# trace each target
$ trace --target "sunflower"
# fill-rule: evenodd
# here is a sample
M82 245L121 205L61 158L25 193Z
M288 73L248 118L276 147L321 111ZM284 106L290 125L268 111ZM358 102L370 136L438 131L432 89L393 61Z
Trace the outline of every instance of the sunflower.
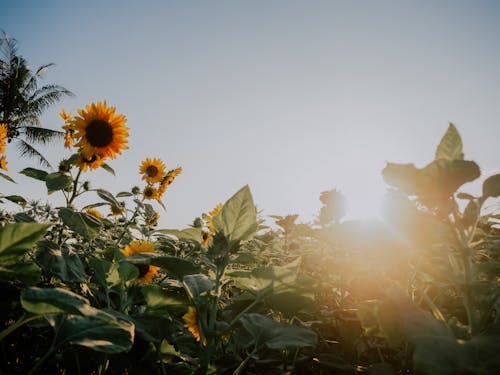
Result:
M202 241L201 245L204 247L206 247L210 238L212 237L212 234L210 232L204 231L202 233Z
M104 162L103 158L100 155L96 154L89 156L91 157L86 157L83 153L75 160L75 165L79 168L84 172L88 170L93 170L101 166Z
M111 205L110 206L110 210L112 215L114 216L118 216L123 214L125 210L124 211L124 207L120 206L117 206L113 204Z
M182 171L182 167L179 167L175 169L170 171L165 175L161 181L159 188L158 188L160 196L162 196L165 192L168 186L174 181L175 177L181 173Z
M68 148L72 147L73 143L73 135L74 131L72 125L72 116L70 111L70 113L66 113L64 108L63 107L59 115L65 121L65 125L61 127L65 130L65 134L64 141L65 139L64 148Z
M77 110L79 115L73 120L74 130L73 138L78 140L76 146L81 147L82 153L88 157L96 154L100 155L103 159L109 157L113 159L124 149L127 149L128 128L125 126L126 120L125 116L121 114L115 114L116 107L108 107L105 101L86 105L85 110L81 109Z
M158 200L160 197L158 190L151 185L149 185L145 187L143 191L143 198L148 200L152 200L153 199Z
M86 208L86 213L95 217L99 219L101 219L103 217L101 213L97 210L93 208L88 208L87 210Z
M222 204L220 203L211 211L209 211L209 213L205 218L206 224L211 233L216 233L215 228L213 224L213 217L217 215L220 211L222 208Z
M7 165L8 163L6 160L6 156L4 155L3 154L0 158L0 169L5 170L3 171L8 171Z
M6 145L6 140L8 133L8 128L6 124L0 124L0 154L1 154L5 153Z
M183 326L186 327L196 339L197 342L199 342L201 338L199 327L197 309L191 306L188 306L188 311L187 313L183 315L183 320L187 323ZM202 342L205 347L206 345L206 339L204 336Z
M142 179L151 184L159 182L163 179L164 175L165 165L160 159L156 158L151 159L147 157L141 164L140 169L140 173L143 174Z
M151 226L155 226L158 224L158 220L160 216L158 212L157 211L153 211L151 214L146 216L145 219L145 224Z
M154 243L148 241L142 240L134 240L126 246L122 253L126 256L130 256L142 253L154 253ZM135 282L141 284L151 284L153 278L158 272L160 268L155 266L149 265L138 265L139 271L139 275Z

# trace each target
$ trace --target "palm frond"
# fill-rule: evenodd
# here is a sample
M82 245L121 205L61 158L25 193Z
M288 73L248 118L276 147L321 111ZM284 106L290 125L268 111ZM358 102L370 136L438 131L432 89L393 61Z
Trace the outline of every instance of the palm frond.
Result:
M24 156L35 159L38 159L38 161L41 166L45 166L49 168L52 168L51 164L50 164L44 156L32 146L23 140L18 138L17 142L17 146L21 156Z
M51 141L63 139L65 134L64 132L51 129L34 126L23 126L22 129L27 141L31 143L39 143L44 145L50 143Z

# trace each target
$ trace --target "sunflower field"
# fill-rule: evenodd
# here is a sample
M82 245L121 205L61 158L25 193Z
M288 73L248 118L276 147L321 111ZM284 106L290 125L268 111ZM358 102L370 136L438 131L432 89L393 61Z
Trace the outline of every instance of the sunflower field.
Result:
M103 101L78 110L76 116L61 110L66 147L74 151L71 157L60 162L57 173L28 167L19 172L46 186L47 192L64 196L65 206L54 208L18 195L0 195L0 374L19 374L492 374L500 372L500 213L494 209L487 214L484 206L500 196L500 174L485 178L479 197L459 190L463 184L480 178L480 166L464 157L461 137L454 126L450 124L429 164L419 169L413 164L388 163L381 175L392 188L385 201L385 224L342 220L344 212L343 195L335 190L320 193L321 208L315 223L297 223L297 215L273 216L271 225L257 212L249 186L244 186L223 204L214 203L214 209L195 218L191 226L182 230L157 228L163 197L182 172L182 167L168 170L160 158L147 156L137 170L144 186L112 192L92 187L80 178L98 168L114 172L107 163L127 148L129 135L125 117ZM10 183L5 154L7 127L0 124L0 164L3 183ZM83 195L93 197L95 203L76 208L75 199Z

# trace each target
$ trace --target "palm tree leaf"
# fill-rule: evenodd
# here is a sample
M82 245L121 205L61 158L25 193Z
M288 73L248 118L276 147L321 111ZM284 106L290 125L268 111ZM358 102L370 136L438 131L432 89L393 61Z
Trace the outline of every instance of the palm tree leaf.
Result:
M23 126L22 130L25 135L27 141L31 143L36 142L34 143L46 144L52 141L57 140L63 139L65 134L64 132L35 126Z
M32 146L23 140L18 138L17 142L17 146L21 156L26 156L32 158L37 159L40 164L40 165L45 166L49 168L52 168L51 164L50 164L44 156Z

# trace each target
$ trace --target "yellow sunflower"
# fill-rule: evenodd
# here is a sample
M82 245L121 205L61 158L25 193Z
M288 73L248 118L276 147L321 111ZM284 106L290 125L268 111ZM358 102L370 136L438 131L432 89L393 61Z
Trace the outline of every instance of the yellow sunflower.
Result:
M4 155L3 154L0 158L0 169L5 170L3 171L8 171L7 165L8 163L6 160L6 156Z
M100 155L96 154L89 156L91 157L86 157L83 153L75 160L75 165L84 172L88 170L93 170L100 167L104 162L103 158Z
M143 191L143 198L148 200L152 200L153 199L158 200L160 197L158 190L151 185L149 185L145 187Z
M148 241L142 240L135 240L128 244L122 252L126 256L130 256L142 253L154 253L154 243ZM138 265L139 271L139 277L135 281L136 283L143 284L151 284L153 279L157 274L160 268L156 266L148 265Z
M170 171L165 175L161 181L159 188L158 188L160 196L162 196L165 192L168 186L174 181L175 177L181 173L182 171L182 167L179 167L175 169Z
M86 105L85 110L79 109L78 114L73 121L75 133L73 134L73 138L78 140L76 146L81 147L82 153L88 157L97 154L104 158L108 157L113 159L124 149L128 149L127 143L128 133L128 129L125 125L127 120L123 114L115 114L116 107L108 107L105 101Z
M216 233L215 228L213 224L213 217L217 215L220 211L222 208L222 204L220 203L211 211L209 211L209 213L206 217L205 219L207 227L210 231L212 233Z
M197 342L199 342L201 338L199 327L198 316L196 308L192 307L193 306L188 306L188 311L187 313L183 315L183 320L187 323L183 326L186 327L196 339ZM206 345L206 339L207 338L203 337L203 345Z
M151 184L159 182L163 179L164 175L165 165L160 159L156 158L151 159L147 157L141 164L140 168L140 172L144 176L141 178Z
M8 128L6 124L0 124L0 154L1 154L5 153L6 147L6 140L8 133Z
M93 208L88 208L87 210L86 208L86 213L95 217L99 219L101 219L103 217L101 213L97 210Z

